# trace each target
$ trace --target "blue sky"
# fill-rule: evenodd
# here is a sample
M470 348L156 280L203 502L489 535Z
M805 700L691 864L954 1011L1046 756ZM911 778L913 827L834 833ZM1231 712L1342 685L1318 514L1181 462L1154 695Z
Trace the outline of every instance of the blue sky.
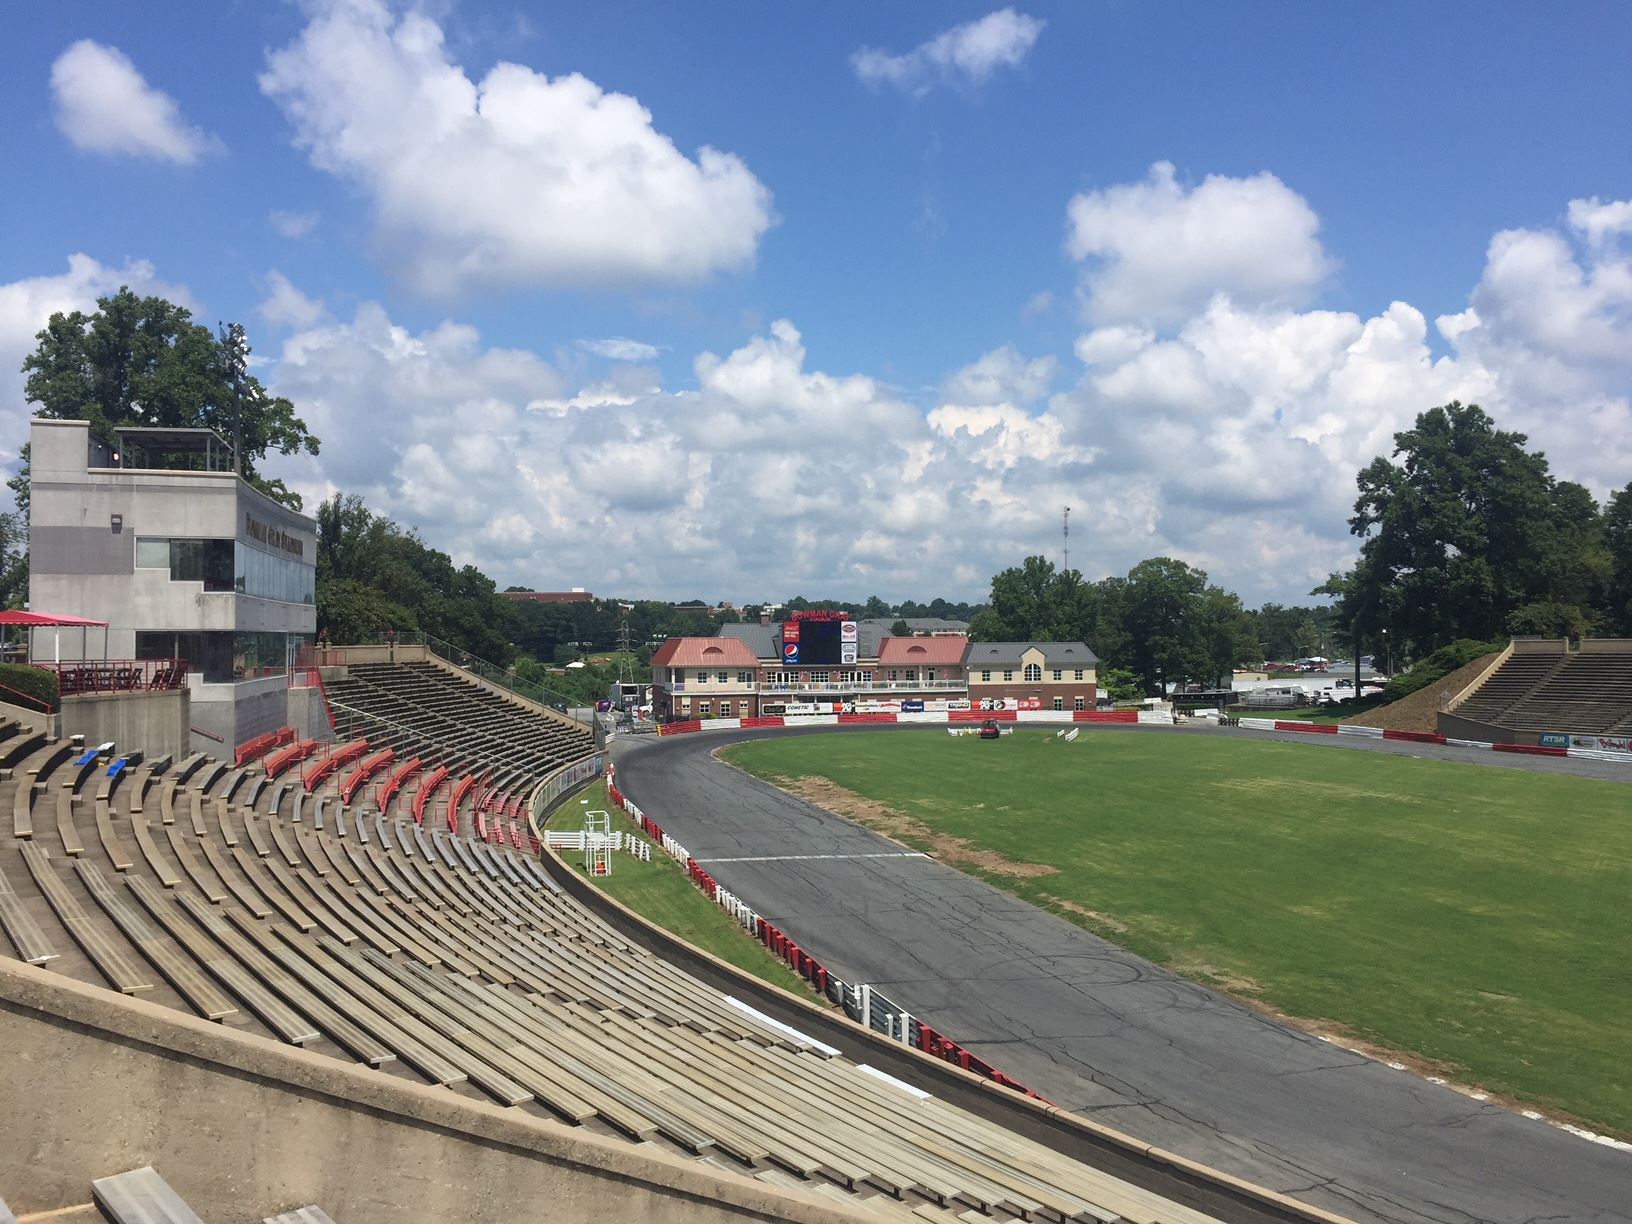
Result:
M1059 505L1073 503L1073 562L1094 578L1160 552L1185 557L1250 599L1294 599L1353 554L1344 523L1356 471L1419 411L1452 396L1478 399L1601 495L1632 479L1632 122L1632 8L1622 4L1313 6L491 4L462 0L413 9L352 0L308 5L30 7L8 14L0 97L9 121L0 137L0 454L13 455L25 429L17 365L49 310L84 306L125 279L250 326L263 379L291 396L326 442L323 455L279 468L305 494L352 490L503 581L661 597L979 596L994 569L1057 546Z

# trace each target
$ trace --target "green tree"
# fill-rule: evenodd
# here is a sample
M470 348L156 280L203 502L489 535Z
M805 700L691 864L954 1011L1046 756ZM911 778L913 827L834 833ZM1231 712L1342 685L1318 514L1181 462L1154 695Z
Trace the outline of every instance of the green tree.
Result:
M1611 496L1603 517L1605 552L1609 562L1609 575L1606 583L1605 608L1607 626L1612 632L1632 637L1632 482Z
M87 419L93 431L110 439L116 426L206 427L232 438L234 412L241 396L242 472L251 485L297 510L302 500L279 481L264 478L256 467L269 451L318 454L319 444L287 398L273 396L241 366L247 351L237 324L221 340L193 320L188 310L157 296L139 297L127 287L99 300L94 314L55 312L37 335L37 349L24 359L25 399L38 405L38 416L56 419ZM27 510L27 456L14 484L22 512Z
M898 618L891 626L889 631L891 635L899 637L910 636L911 630L905 618Z
M0 514L0 608L11 609L21 608L28 598L28 563L26 525L19 514Z
M1163 692L1169 683L1177 683L1207 666L1199 620L1207 584L1207 574L1173 558L1159 557L1140 562L1129 572L1126 589L1125 620L1131 641L1131 664L1151 692Z
M1517 609L1548 601L1583 607L1600 597L1612 567L1602 543L1602 527L1595 503L1582 486L1554 481L1543 453L1527 451L1525 435L1500 430L1480 407L1455 402L1421 413L1411 429L1397 433L1392 457L1379 457L1360 472L1351 532L1363 539L1357 566L1348 574L1335 576L1321 591L1339 595L1339 616L1373 639L1385 627L1406 653L1421 656L1439 645L1461 638L1489 640L1502 634Z
M318 507L317 594L318 625L337 644L375 639L387 629L417 630L445 640L471 654L505 667L512 661L519 618L514 602L500 597L492 580L472 566L455 567L447 555L429 547L417 534L369 511L360 498L337 493Z

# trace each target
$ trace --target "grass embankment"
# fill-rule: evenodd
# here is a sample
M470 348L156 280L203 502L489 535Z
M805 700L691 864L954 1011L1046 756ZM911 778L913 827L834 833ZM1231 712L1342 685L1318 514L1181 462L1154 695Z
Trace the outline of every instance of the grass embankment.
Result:
M1340 705L1301 707L1286 711L1271 710L1259 711L1246 708L1230 711L1240 717L1257 717L1325 723L1353 722L1362 724L1366 722L1364 715L1383 706L1383 697L1375 695L1348 701Z
M1189 976L1351 1039L1414 1054L1440 1073L1584 1119L1595 1129L1632 1135L1632 963L1626 955L1626 931L1632 928L1632 788L1623 784L1267 741L1085 732L1074 745L1026 728L995 743L943 736L886 734L768 739L731 748L732 763L808 795Z
M671 858L656 844L649 864L622 852L614 854L612 875L591 878L584 866L582 853L567 851L562 859L610 896L655 924L689 943L776 986L809 997L814 997L807 983L773 955L692 883L683 866ZM584 811L609 810L613 830L645 836L625 814L608 802L604 781L597 781L557 812L550 825L563 831L580 828Z

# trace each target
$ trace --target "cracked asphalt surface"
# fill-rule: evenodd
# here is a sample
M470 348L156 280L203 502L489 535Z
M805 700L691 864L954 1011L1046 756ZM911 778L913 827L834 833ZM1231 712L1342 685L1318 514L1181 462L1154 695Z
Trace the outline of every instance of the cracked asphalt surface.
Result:
M617 741L620 786L698 859L762 859L708 865L711 874L846 980L871 983L908 1010L1061 1106L1150 1142L1359 1221L1528 1224L1533 1221L1632 1222L1632 1153L1608 1148L1386 1066L1258 1014L931 858L896 857L792 859L764 856L885 854L898 845L711 758L716 748L766 733L746 732ZM1466 753L1480 765L1630 780L1627 768L1585 761ZM1427 756L1421 745L1286 735L1314 752L1350 749ZM1218 730L1095 727L1088 734L1245 734ZM848 734L851 729L815 728L771 734ZM891 734L944 734L944 729L897 728Z

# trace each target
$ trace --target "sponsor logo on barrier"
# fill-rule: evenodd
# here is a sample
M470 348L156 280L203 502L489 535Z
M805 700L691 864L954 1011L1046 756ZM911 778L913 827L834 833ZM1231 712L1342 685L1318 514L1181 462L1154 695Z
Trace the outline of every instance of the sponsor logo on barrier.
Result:
M1568 747L1580 750L1617 752L1632 753L1632 737L1584 736L1577 735L1568 737ZM1543 736L1543 743L1547 742L1547 737Z
M900 703L900 712L925 712L926 704L923 700L917 699L907 699Z
M1544 747L1557 748L1567 748L1571 746L1569 736L1555 733L1543 733L1540 738L1540 745Z

